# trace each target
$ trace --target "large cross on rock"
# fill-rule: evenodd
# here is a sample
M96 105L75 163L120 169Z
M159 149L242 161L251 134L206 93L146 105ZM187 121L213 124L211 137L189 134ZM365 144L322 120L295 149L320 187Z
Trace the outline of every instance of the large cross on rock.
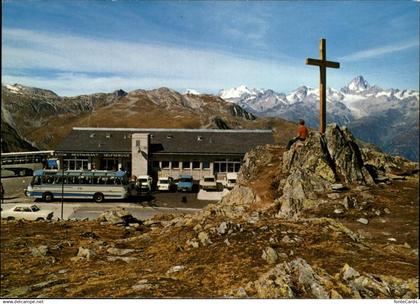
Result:
M320 133L323 134L325 133L326 125L326 67L333 68L339 68L340 64L338 62L326 61L326 40L321 38L320 43L320 59L316 59L308 58L306 60L306 65L312 65L319 66L320 70L320 129Z

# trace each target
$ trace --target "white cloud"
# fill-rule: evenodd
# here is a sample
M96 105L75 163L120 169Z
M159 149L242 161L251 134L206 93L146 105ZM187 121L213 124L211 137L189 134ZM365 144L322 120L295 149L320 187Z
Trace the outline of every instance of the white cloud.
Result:
M383 47L373 48L356 52L339 58L339 60L344 61L355 61L367 59L381 56L387 54L405 50L411 48L420 46L418 40L413 41L384 46Z
M164 86L179 90L191 88L204 92L216 92L220 89L245 84L252 87L264 87L287 91L295 88L297 84L317 84L318 70L304 65L303 61L290 60L286 63L261 59L243 58L234 54L208 50L110 40L87 39L83 37L52 34L20 29L3 28L2 50L3 60L3 82L24 84L53 90L61 95L73 95L103 91L108 92L121 88L127 90L142 88L154 88ZM13 70L15 76L7 73ZM26 73L30 69L30 74Z

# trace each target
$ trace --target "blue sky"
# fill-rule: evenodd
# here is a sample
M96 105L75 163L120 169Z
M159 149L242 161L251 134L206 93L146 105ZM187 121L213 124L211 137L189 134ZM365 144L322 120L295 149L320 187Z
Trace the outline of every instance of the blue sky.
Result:
M331 69L327 72L328 86L341 88L355 76L362 75L371 83L385 88L418 89L419 77L419 2L411 1L245 1L21 1L2 0L2 83L16 83L50 89L61 95L74 95L98 92L109 92L121 88L128 91L135 89L150 89L165 86L182 92L187 89L195 89L201 92L216 93L223 88L230 88L244 84L252 88L267 88L286 93L301 85L318 86L318 68L303 64L306 57L319 58L319 38L327 38L327 59L341 62L341 70Z

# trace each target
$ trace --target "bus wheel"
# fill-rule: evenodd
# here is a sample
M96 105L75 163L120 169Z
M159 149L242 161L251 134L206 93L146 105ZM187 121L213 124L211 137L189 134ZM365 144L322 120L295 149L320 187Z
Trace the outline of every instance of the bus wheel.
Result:
M93 197L94 201L98 203L100 203L104 201L104 195L101 193L95 193Z
M43 197L43 200L47 202L51 202L53 200L53 196L52 193L48 192L46 192L45 194L44 192L42 199Z

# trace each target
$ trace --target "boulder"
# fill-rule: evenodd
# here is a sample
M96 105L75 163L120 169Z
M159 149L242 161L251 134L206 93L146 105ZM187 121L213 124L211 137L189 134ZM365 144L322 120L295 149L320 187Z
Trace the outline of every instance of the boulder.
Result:
M79 247L77 255L77 257L84 258L88 259L86 260L91 260L92 258L96 256L96 254L91 250L87 248Z
M358 277L360 276L359 272L358 272L351 267L347 264L345 264L341 270L340 272L340 276L343 280L347 281Z
M326 128L325 136L328 152L336 169L336 173L344 177L345 182L350 183L356 182L356 183L364 185L371 185L375 183L371 174L367 169L364 164L361 151L350 131L345 127L341 128L336 124L331 124Z
M328 188L328 182L316 175L299 168L295 168L287 178L282 189L278 189L284 194L276 201L280 205L279 217L288 217L297 215L300 211L317 206L322 201L318 200L319 195L325 193Z
M42 246L34 247L30 248L31 252L34 257L41 257L45 256L49 253L49 249L48 246L44 245L40 245Z
M266 247L263 251L262 258L265 260L270 264L275 264L278 258L277 252L271 247Z
M172 267L165 273L169 274L181 271L182 270L186 267L182 265L177 265Z
M212 243L207 232L206 232L203 231L198 234L198 238L202 244L203 246L204 244L204 246Z
M113 255L119 256L129 254L127 253L131 253L135 251L135 249L123 249L112 247L107 249L107 252Z
M147 279L143 279L139 281L138 281L136 285L132 286L132 289L137 290L145 290L143 289L149 290L154 288L154 285L150 283L149 282Z
M224 222L222 222L217 229L217 232L221 235L225 234L227 232L228 228L228 223Z
M130 213L123 208L113 208L115 209L110 209L101 214L98 218L98 221L103 222L107 222L114 225L122 225L127 226L132 223L142 223L138 219L134 218Z
M370 222L366 219L364 218L360 218L356 220L358 221L357 222L361 223L365 225L366 225Z

